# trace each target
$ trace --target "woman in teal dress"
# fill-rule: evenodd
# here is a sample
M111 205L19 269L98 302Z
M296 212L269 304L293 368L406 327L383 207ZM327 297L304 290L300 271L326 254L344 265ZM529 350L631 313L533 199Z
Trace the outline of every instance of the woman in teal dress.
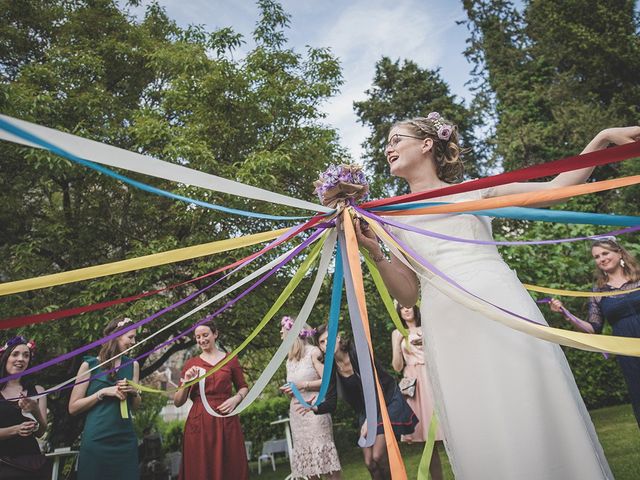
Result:
M137 383L139 379L139 366L137 361L118 369L121 363L125 363L130 359L123 355L115 359L110 359L135 344L135 330L131 330L104 344L97 357L86 357L78 372L77 382L82 382L100 370L88 371L108 359L108 363L101 367L103 371L117 368L116 371L86 383L76 383L72 391L69 406L70 415L87 414L81 440L78 468L78 480L87 480L116 479L122 480L139 479L137 447L137 439L131 418L122 418L120 403L126 401L129 410L140 406L141 398L136 389L127 383L127 379ZM106 336L126 327L132 319L111 320L103 332Z

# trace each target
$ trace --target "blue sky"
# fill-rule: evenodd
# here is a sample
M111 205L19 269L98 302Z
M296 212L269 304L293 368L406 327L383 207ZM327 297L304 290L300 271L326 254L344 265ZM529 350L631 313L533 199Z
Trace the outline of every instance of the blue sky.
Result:
M452 93L467 100L471 98L465 84L470 78L471 67L462 54L467 36L466 26L455 23L466 18L460 0L397 0L393 2L386 0L282 0L282 6L291 16L290 27L286 33L289 40L289 46L303 54L306 44L315 47L329 47L340 60L343 71L344 83L339 94L326 103L323 108L327 115L326 122L339 130L342 145L348 149L355 160L359 160L362 153L361 145L368 133L367 129L358 123L352 103L365 98L365 90L370 87L377 61L384 55L394 59L411 59L423 68L441 68L441 75L450 86ZM253 0L157 0L166 10L168 15L180 25L200 24L211 30L228 26L243 34L248 43L242 48L251 49L251 33L258 17L258 8ZM132 11L142 11L149 1L143 0L141 8Z

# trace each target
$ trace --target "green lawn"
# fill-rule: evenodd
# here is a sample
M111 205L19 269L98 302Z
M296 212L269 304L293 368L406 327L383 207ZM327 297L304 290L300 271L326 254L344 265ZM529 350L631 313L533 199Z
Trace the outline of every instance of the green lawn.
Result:
M640 433L629 404L591 411L591 415L595 425L609 463L617 480L635 480L640 479ZM343 450L339 452L343 470L343 479L354 480L366 480L370 478L364 465L360 449L355 446L351 449ZM256 461L251 463L251 478L257 480L281 480L290 472L287 460L283 458L279 458L276 465L277 470L273 472L270 465L263 464L262 474L258 477ZM407 445L401 444L401 450L409 478L414 479L417 475L417 470L422 450L422 445ZM441 451L441 456L445 470L445 476L447 480L454 479L445 454Z

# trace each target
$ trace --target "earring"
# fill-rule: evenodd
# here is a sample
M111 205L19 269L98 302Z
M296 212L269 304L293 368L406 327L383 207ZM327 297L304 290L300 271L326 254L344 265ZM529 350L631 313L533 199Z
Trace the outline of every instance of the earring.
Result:
M626 265L625 261L623 261L625 260L621 258L620 261L620 266L624 269Z

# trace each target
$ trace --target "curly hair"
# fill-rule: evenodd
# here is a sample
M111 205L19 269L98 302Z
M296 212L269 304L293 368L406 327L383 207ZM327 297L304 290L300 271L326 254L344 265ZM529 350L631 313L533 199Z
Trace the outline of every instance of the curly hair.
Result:
M439 179L447 183L456 183L462 180L464 172L464 167L461 156L465 152L459 145L459 139L458 128L453 123L442 117L437 120L425 117L418 117L397 122L391 127L404 127L410 129L413 135L422 139L431 138L434 142L434 156L436 169L436 173ZM448 140L441 139L438 135L438 126L443 123L446 123L452 126L452 131Z

